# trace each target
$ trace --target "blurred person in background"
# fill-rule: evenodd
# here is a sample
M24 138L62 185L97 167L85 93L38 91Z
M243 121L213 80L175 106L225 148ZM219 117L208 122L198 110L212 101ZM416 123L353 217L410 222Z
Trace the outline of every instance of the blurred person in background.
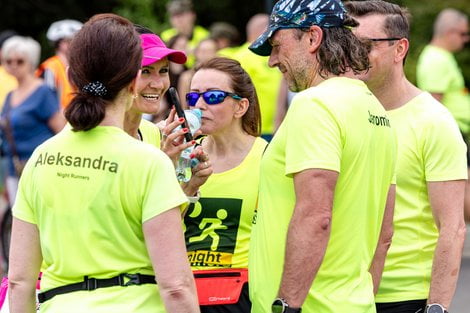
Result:
M177 181L172 163L164 153L153 146L134 139L123 130L125 113L131 106L141 65L142 54L141 41L131 21L113 14L100 14L92 17L77 34L71 44L69 77L78 91L65 111L65 116L71 126L36 149L24 171L16 204L13 208L13 227L11 245L9 277L10 313L36 313L35 288L39 271L42 267L41 290L38 296L42 312L87 312L142 313L146 312L195 313L199 312L194 281L186 256L183 233L181 227L181 207L188 202Z
M397 178L397 187L393 226L393 232L387 240L391 245L386 256L381 281L380 274L374 275L376 291L376 305L378 313L408 313L423 312L442 313L449 308L456 288L465 234L465 223L463 217L465 182L467 178L466 147L456 122L449 111L428 93L417 88L407 80L403 68L409 47L410 28L408 11L395 4L382 1L354 1L345 3L347 11L360 23L353 31L359 39L371 43L370 59L371 67L366 73L356 76L365 82L385 108L397 135L398 145L396 174ZM381 271L381 267L373 269Z
M170 23L172 28L166 30L161 33L161 38L166 42L172 37L178 34L181 34L187 37L188 41L188 57L187 66L190 67L194 66L195 62L194 51L199 42L206 38L208 38L210 34L208 30L201 26L196 24L197 17L193 8L193 4L191 0L170 0L167 5L167 10L170 17Z
M454 9L448 8L439 13L434 23L433 33L433 37L430 43L424 48L419 57L417 65L417 83L418 87L431 93L434 97L448 108L456 120L467 145L467 165L470 165L470 154L468 148L470 141L470 96L468 90L465 86L464 78L462 73L453 54L463 49L465 44L470 40L469 26L468 17L463 13ZM465 199L465 215L467 223L470 223L470 184L467 180Z
M178 34L174 36L167 42L166 46L170 49L182 51L186 54L188 41L185 35ZM185 64L186 62L182 64L179 64L175 62L170 62L170 74L169 72L170 80L170 86L177 86L180 75L186 70L188 69Z
M56 91L62 110L68 105L72 98L73 88L70 84L67 76L66 69L68 65L69 48L70 42L76 32L82 27L82 23L78 21L66 19L55 22L51 24L46 34L47 38L55 48L55 55L47 59L39 65L36 75L44 79L45 83Z
M238 53L232 56L234 59L238 60L250 76L256 88L259 97L262 123L261 136L268 141L270 141L275 130L275 114L277 106L277 102L281 81L282 75L277 69L269 67L264 57L255 54L248 50L249 45L257 39L267 28L269 21L269 15L265 14L255 14L248 22L246 28L247 42L240 47Z
M203 112L201 132L206 136L201 139L201 146L210 156L214 172L200 189L200 200L189 208L184 218L186 245L190 262L195 275L202 312L212 313L217 312L250 312L249 288L247 268L252 222L257 205L260 161L267 144L260 136L260 112L256 90L250 78L237 61L226 58L217 57L197 66L191 82L191 88L187 96L187 102L191 108L199 109Z
M6 184L9 200L12 205L15 199L19 177L25 162L29 159L36 147L62 129L65 122L59 108L58 100L53 90L41 79L36 77L34 73L40 59L40 44L29 37L13 36L4 43L2 50L2 60L6 71L17 79L18 87L7 95L0 117L0 123L2 130L2 150L8 158Z
M228 23L224 22L214 22L209 29L210 33L210 38L214 39L217 45L217 55L231 58L239 49L240 39L240 35L236 27Z
M195 67L217 56L217 44L212 38L208 38L203 40L199 43L194 51L195 61ZM189 93L191 80L195 72L193 67L182 73L179 79L178 84L178 92L180 100L182 104L185 108L188 108L188 105L186 101L186 95L188 91Z
M5 69L2 62L1 51L3 45L6 40L11 37L17 35L16 31L9 30L5 30L0 33L0 110L2 107L6 97L9 92L17 87L17 82L14 76L10 75Z

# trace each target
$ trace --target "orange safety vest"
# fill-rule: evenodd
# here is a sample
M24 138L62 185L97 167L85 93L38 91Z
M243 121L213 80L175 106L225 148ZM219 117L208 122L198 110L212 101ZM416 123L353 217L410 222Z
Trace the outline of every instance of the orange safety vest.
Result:
M54 82L58 95L61 106L63 110L70 102L73 97L75 90L70 84L66 74L66 68L58 56L54 56L44 61L42 64L41 64L35 74L39 77L43 76L44 72L48 70L52 72L54 76Z

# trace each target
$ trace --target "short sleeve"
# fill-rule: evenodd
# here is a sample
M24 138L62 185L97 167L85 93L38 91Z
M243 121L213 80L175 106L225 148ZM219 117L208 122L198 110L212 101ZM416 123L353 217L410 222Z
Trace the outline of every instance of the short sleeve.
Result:
M31 203L31 199L33 199L33 189L31 188L32 180L32 172L34 167L31 164L30 160L23 171L20 179L17 193L14 205L12 211L14 217L23 221L34 224L37 224L36 214L33 206ZM33 159L33 157L29 159Z
M37 106L35 110L36 114L41 120L46 121L50 119L55 113L59 111L59 103L58 98L56 94L53 90L45 85L41 87L44 89L41 95L41 100L37 102Z
M339 172L340 168L342 151L341 134L340 128L337 120L330 108L320 101L308 98L308 94L299 94L294 99L287 116L286 161L285 175L291 175L305 170L314 168L331 170Z
M423 155L425 166L426 181L444 181L462 179L467 179L467 171L466 147L457 125L450 114L447 112L436 119L425 128L425 140L423 146Z
M169 158L160 151L156 151L159 152L159 157L154 160L147 176L147 180L144 186L145 186L142 210L142 223L166 211L176 207L179 207L188 203L188 200L181 188L176 178L174 167Z

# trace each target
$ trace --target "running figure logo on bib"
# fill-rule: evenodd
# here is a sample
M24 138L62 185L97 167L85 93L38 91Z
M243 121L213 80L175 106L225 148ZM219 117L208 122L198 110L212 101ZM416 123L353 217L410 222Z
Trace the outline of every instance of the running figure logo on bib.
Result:
M242 204L242 200L238 199L210 198L201 198L199 202L191 205L185 218L185 237L189 261L192 266L232 267L232 257L235 249L240 219Z

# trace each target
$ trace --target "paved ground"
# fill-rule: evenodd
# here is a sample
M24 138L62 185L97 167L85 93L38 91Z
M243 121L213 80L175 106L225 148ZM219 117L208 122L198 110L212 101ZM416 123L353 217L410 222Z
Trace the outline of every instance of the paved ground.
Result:
M464 249L461 268L458 284L455 296L449 311L452 313L470 313L470 226L467 226L467 234Z

